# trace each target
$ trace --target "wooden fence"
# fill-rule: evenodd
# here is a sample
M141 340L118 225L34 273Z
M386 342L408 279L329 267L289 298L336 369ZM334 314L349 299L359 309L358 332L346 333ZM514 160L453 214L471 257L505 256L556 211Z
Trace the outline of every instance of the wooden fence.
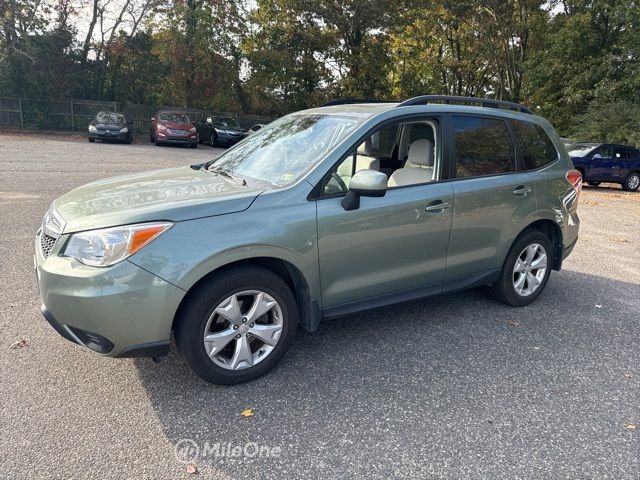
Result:
M265 116L193 109L183 109L175 107L163 107L105 101L83 100L74 99L66 100L49 100L8 97L0 97L0 128L8 128L40 130L85 131L91 119L100 111L112 111L124 113L134 122L134 132L145 133L149 131L151 117L158 110L162 108L173 108L186 112L192 121L202 120L207 116L230 116L236 119L240 125L246 128L258 123L270 123L274 118Z

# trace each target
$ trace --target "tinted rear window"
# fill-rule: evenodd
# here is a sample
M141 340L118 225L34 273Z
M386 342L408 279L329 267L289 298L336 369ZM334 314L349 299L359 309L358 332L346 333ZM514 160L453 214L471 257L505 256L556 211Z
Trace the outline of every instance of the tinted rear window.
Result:
M515 170L515 158L513 145L505 123L503 120L476 117L453 116L453 130L456 152L456 177L459 178L498 174L510 172Z
M511 120L524 162L527 170L533 170L549 164L557 159L558 155L554 145L544 130L540 126L527 122Z

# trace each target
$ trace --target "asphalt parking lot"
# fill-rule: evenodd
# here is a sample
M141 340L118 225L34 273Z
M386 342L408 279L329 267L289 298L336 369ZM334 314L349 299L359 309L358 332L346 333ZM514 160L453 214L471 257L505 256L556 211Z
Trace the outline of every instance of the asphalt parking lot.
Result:
M195 461L200 478L640 478L640 193L627 193L614 186L582 191L580 211L582 223L579 243L561 272L553 272L545 292L536 303L518 310L491 301L481 289L424 300L324 322L315 334L300 332L289 354L270 374L251 383L232 387L210 386L197 378L174 352L160 365L146 359L108 359L85 351L59 337L41 317L32 260L34 235L52 199L88 181L129 172L198 163L221 153L220 149L157 147L142 142L132 145L91 144L80 139L0 133L0 478L149 478L160 479L193 478L175 455L175 445L186 439L201 447L220 445L217 453ZM224 452L252 442L273 454L234 458ZM245 407L254 409L254 417L240 416ZM24 339L23 348L10 348Z

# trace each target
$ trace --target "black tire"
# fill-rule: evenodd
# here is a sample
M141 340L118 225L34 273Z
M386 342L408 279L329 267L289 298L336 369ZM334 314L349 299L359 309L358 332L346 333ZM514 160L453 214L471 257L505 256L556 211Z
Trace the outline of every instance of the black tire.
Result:
M289 287L280 277L268 270L256 267L244 266L220 272L192 291L176 317L175 336L178 350L193 371L204 380L215 384L228 385L250 381L263 375L276 365L289 348L294 339L298 320L296 301ZM204 332L208 320L214 309L228 297L233 294L245 290L258 290L268 293L277 301L282 311L283 318L281 335L271 353L254 366L236 370L230 370L216 364L210 358L205 349L203 340Z
M594 187L600 186L599 185L602 183L598 181L590 181L586 183L591 186Z
M155 141L155 140L152 134L150 132L150 136L149 139L150 143L154 143Z
M551 270L553 252L551 242L545 234L537 230L528 230L521 235L513 244L505 260L499 280L492 288L492 292L495 298L504 303L512 306L521 307L529 304L536 300L544 289L549 278ZM537 289L527 296L523 296L517 293L513 283L516 261L525 248L536 243L540 245L545 249L547 256L547 264L544 276Z
M156 137L154 141L156 147L157 146L161 146L162 144L157 137Z
M217 134L214 132L212 132L210 136L210 146L215 148L217 145Z
M194 142L190 144L190 147L195 149L196 148L198 147L198 142Z
M95 141L95 139L93 138L88 138L88 140L90 143L94 143Z
M126 142L127 144L131 144L132 142L132 135L129 135L127 138Z
M637 191L640 186L640 173L636 172L631 172L626 178L622 186L625 191Z

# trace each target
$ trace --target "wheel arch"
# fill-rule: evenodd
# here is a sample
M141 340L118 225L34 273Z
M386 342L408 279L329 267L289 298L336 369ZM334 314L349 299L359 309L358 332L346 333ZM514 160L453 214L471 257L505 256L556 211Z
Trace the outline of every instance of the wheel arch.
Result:
M182 310L189 300L198 290L202 285L221 273L243 266L250 266L264 268L279 276L290 288L296 300L298 310L299 324L308 331L316 331L321 319L321 309L317 301L313 298L309 283L300 269L288 260L272 256L258 256L236 260L221 265L207 273L199 279L190 287L177 308L172 325L172 331L175 326L176 319L180 316Z
M551 266L553 270L560 270L561 268L563 256L563 235L558 223L548 219L541 219L533 222L526 226L513 240L512 245L521 237L528 232L532 230L538 230L545 234L550 240L553 249Z

